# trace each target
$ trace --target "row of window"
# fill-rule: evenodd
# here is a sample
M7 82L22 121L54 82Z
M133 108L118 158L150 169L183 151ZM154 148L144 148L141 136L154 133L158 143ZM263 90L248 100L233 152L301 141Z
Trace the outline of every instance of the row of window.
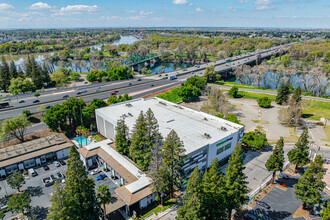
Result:
M233 139L233 137L230 138L224 141L219 143L216 145L217 147Z
M225 151L226 150L230 149L231 147L231 143L229 143L224 146L218 149L217 150L217 155Z

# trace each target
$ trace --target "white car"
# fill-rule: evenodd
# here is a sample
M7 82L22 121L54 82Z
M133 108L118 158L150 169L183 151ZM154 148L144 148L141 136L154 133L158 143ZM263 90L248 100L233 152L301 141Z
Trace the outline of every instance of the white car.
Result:
M54 164L56 167L60 167L62 165L57 161L55 161Z
M96 169L92 171L91 170L91 175L95 175L101 172L102 171L98 168Z

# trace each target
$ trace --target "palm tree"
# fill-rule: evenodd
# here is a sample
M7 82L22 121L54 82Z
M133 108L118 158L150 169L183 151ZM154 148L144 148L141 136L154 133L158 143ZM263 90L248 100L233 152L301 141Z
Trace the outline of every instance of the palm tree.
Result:
M103 218L106 219L106 209L105 205L109 203L111 200L111 192L109 190L108 186L106 186L102 184L103 185L99 185L97 194L96 195L99 200L100 203L103 207L103 214L104 214Z
M89 133L89 130L83 126L78 126L76 129L76 133L81 137L85 137L86 139L86 146L87 144L87 137ZM81 145L80 143L81 147L82 145L82 138L80 138Z

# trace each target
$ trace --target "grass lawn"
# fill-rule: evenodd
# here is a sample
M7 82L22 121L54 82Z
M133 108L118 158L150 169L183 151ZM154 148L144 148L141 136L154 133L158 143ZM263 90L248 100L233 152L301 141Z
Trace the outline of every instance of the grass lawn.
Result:
M297 137L296 132L294 128L292 127L288 127L290 133L290 137L284 137L284 142L290 142L290 143L294 142L294 143L298 141L298 135Z
M314 100L304 100L304 108L302 113L302 117L305 118L307 118L313 120L320 120L321 117L328 118L326 119L330 120L330 106L329 102L318 101Z
M176 103L181 102L182 100L182 98L178 96L178 94L179 88L174 88L174 89L170 91L157 96L158 97L171 102Z
M268 121L260 120L250 120L255 123L265 124L269 124L269 122Z
M275 101L276 97L275 95L262 94L250 92L240 91L238 92L238 96L242 96L244 98L253 99L257 99L263 97L268 97L270 100Z
M140 215L139 219L145 219L145 218L153 213L156 215L161 212L161 206L159 206L155 203L153 204L147 208L141 211L141 217ZM166 201L165 201L163 205L163 211L167 210L169 208L175 204L177 203L177 199L170 199Z
M327 139L321 139L324 141L330 142L330 126L328 125L324 128L325 134L326 132Z
M97 141L99 142L102 141L100 137L97 135L93 135L93 138Z
M248 85L240 83L228 81L222 82L223 81L218 81L219 84L223 86L229 87L236 86L239 88L244 89L249 89L254 90L267 91L276 93L277 92L276 90L268 89L261 89L256 86Z

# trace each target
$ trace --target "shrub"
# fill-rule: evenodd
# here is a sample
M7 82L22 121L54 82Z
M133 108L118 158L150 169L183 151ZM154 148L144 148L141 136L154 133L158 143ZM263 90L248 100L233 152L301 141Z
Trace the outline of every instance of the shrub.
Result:
M34 93L35 98L36 97L39 97L40 95L40 93Z
M155 197L155 201L158 202L160 201L160 196L158 195Z
M28 117L32 115L32 114L29 110L25 110L21 113L27 116L25 117Z
M271 100L267 97L260 97L262 98L258 98L257 101L259 106L265 108L269 108L271 105Z
M264 147L264 146L267 147L269 146L269 144L267 140L266 135L261 132L261 131L257 129L256 128L254 132L249 132L244 135L243 138L242 142L248 146L253 150L258 150Z
M228 93L228 94L234 98L236 98L238 93L238 87L236 86L235 86L231 87L231 88Z

